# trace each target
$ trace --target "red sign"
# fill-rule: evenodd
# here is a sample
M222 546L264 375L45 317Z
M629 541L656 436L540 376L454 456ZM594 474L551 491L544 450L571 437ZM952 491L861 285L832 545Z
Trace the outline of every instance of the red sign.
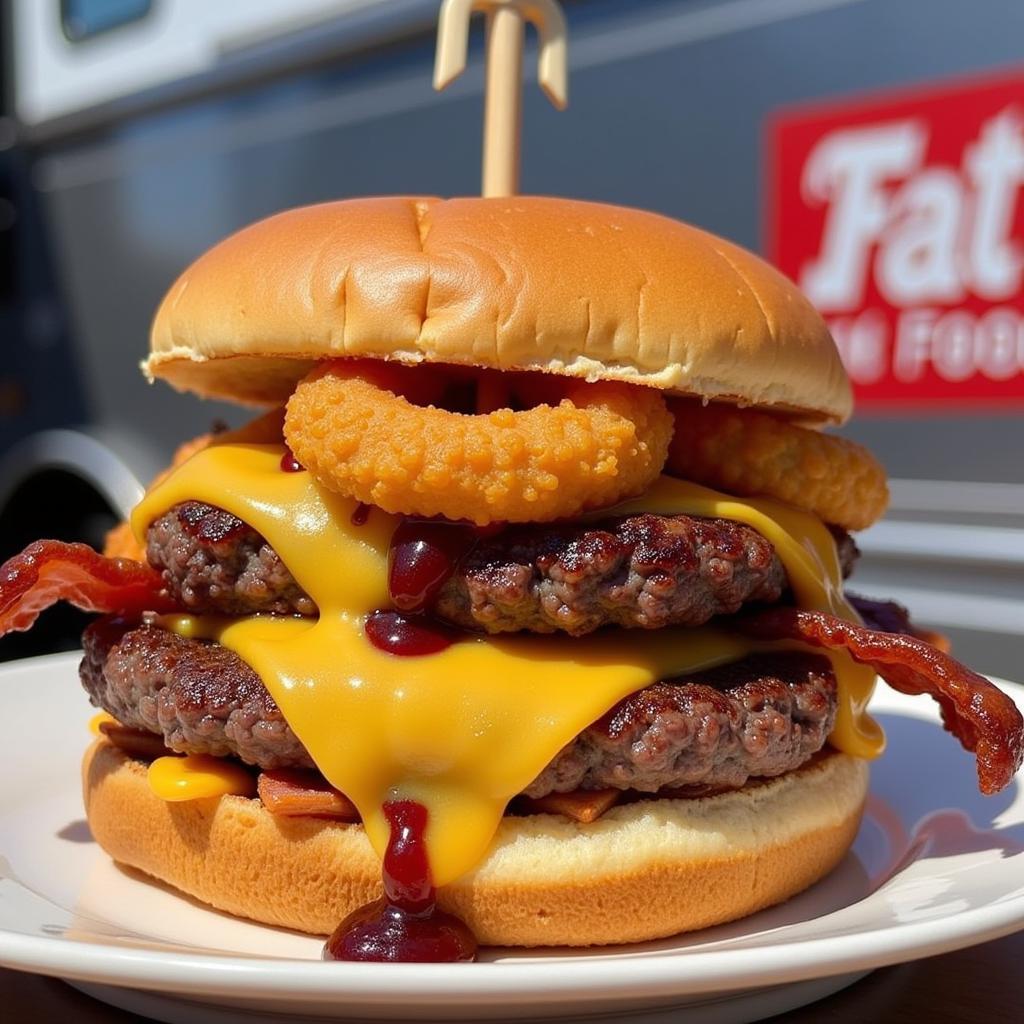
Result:
M861 403L871 405L1016 406L1024 411L1024 73L995 80L958 82L930 89L782 112L770 120L767 248L770 258L797 283L828 320Z

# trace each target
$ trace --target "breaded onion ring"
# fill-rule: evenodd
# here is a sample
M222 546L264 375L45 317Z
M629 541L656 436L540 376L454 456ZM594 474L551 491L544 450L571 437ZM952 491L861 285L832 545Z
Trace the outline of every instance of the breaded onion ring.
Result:
M101 554L108 558L123 558L143 563L147 561L144 551L135 538L128 521L122 521L106 533Z
M889 501L885 470L865 448L847 439L825 435L761 412L715 403L704 406L699 400L679 399L670 402L676 425L666 467L670 474L741 496L769 496L812 512L824 521L851 530L865 529L882 515Z
M643 491L662 471L673 423L659 392L616 382L587 383L564 378L531 376L527 384L530 399L549 398L552 402L516 412L508 407L477 416L411 404L405 393L422 402L433 380L439 382L429 400L436 401L445 379L429 368L404 369L379 363L336 362L315 368L298 386L288 404L284 429L286 441L299 461L328 488L391 512L469 520L481 526L496 521L549 521L613 503Z

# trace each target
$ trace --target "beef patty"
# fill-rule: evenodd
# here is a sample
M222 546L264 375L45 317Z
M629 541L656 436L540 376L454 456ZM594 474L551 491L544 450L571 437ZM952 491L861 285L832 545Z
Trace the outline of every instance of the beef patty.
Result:
M466 555L439 594L433 613L458 625L492 633L524 630L582 635L606 625L655 629L670 624L696 626L718 615L736 613L746 602L777 602L786 587L786 575L772 544L753 529L730 520L646 514L598 523L515 526L480 540ZM265 539L230 513L193 500L177 506L151 524L147 536L147 559L162 574L170 591L183 607L193 612L316 614L316 607ZM850 535L836 532L841 560L847 574L857 554Z
M750 777L774 776L799 767L823 746L834 724L837 705L836 681L827 658L796 652L757 655L723 667L656 684L627 697L565 747L524 792L533 797L582 788L617 788L650 792L684 786L739 787ZM125 725L161 735L169 748L182 752L232 755L264 769L315 766L256 673L231 651L217 644L184 638L149 625L129 629L107 617L86 629L80 676L91 700Z

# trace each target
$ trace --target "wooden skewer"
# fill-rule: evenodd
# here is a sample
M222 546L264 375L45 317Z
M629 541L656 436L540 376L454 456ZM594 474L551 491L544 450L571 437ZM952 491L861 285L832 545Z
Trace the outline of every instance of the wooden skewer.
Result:
M488 16L482 184L483 196L508 196L518 192L519 181L521 124L522 58L524 35L524 25L519 11L508 7L494 9Z
M560 110L567 105L568 72L567 67L567 36L565 19L557 0L444 0L439 16L437 53L434 76L434 88L441 90L462 73L466 66L470 16L477 10L487 13L486 81L482 184L483 196L505 196L517 193L519 180L521 122L522 60L525 26L527 19L537 27L540 43L538 79L549 100Z

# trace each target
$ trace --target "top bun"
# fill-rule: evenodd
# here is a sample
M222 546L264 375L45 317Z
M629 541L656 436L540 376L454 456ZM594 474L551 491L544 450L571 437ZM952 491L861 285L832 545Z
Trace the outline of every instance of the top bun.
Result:
M520 196L494 199L381 197L334 202L287 211L240 230L200 257L173 285L156 314L145 374L202 395L261 405L281 404L316 361L349 356L537 370L590 379L622 380L684 394L766 408L816 422L843 422L853 409L849 382L824 321L790 281L750 252L690 225L634 209L555 198Z

